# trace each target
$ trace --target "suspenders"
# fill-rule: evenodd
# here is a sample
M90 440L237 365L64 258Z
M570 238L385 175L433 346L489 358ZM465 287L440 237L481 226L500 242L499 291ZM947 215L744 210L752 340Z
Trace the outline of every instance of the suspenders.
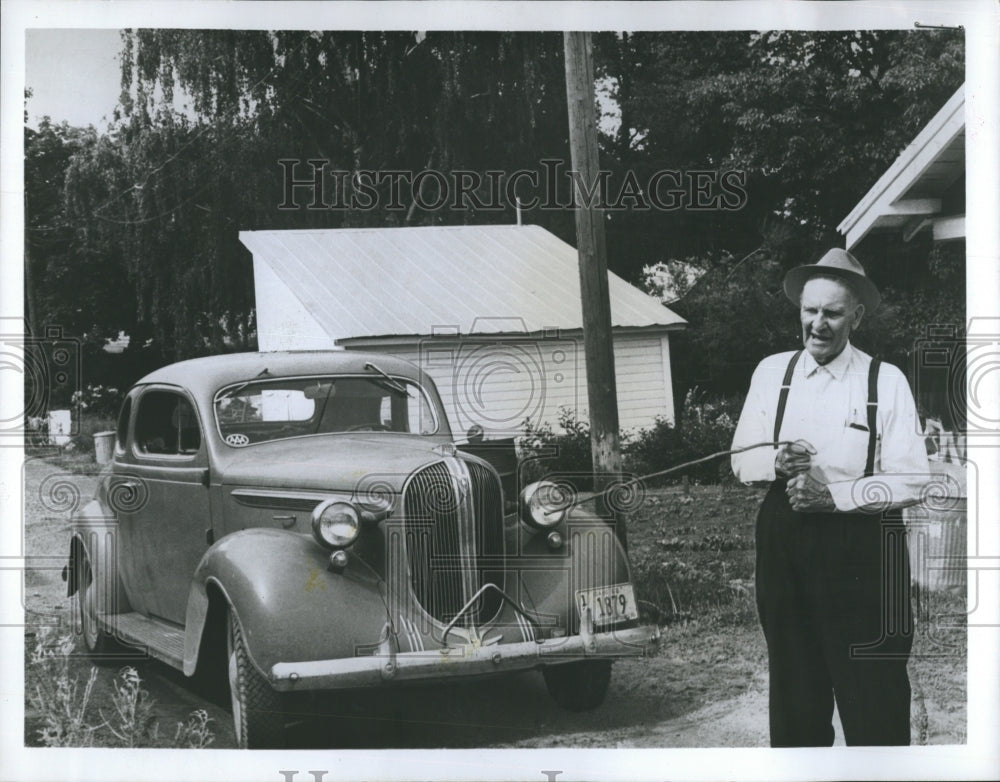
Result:
M774 433L773 439L776 444L780 438L780 431L784 415L790 386L793 375L794 369L803 351L800 349L794 353L787 367L783 380L780 392L774 428Z
M869 437L864 477L871 477L874 473L874 461L877 438L876 434L878 398L877 383L881 360L874 357L870 363L868 380L867 422L869 433ZM787 399L795 367L803 351L798 349L792 356L787 367L781 386L775 420L773 440L777 442L780 438L780 432L786 407Z
M878 397L877 384L878 376L881 360L877 358L873 358L870 364L868 382L867 423L869 430L869 438L865 471L863 476L868 477L874 475L874 461L876 445L876 433Z

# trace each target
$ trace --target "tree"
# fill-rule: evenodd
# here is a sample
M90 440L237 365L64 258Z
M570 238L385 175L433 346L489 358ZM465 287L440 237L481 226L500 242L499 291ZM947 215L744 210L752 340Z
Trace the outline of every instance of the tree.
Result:
M634 68L628 97L636 128L631 155L645 157L650 168L745 171L747 200L739 211L663 214L635 212L616 219L629 237L615 244L633 249L630 258L608 259L615 269L636 280L638 270L653 263L679 258L708 271L685 298L670 306L688 319L690 328L675 340L674 361L678 398L694 383L720 393L745 389L755 362L766 353L788 348L797 341L794 311L781 294L780 281L787 267L816 260L827 248L844 243L835 227L963 80L963 36L953 31L846 31L842 32L688 33L655 37L650 44L648 66ZM918 239L901 248L898 242L870 242L858 252L870 275L887 293L888 306L867 317L859 338L867 349L904 366L925 322L964 322L961 254L952 253L935 267L928 243Z
M77 220L80 204L75 208L66 201L66 177L77 161L101 146L101 140L93 128L78 128L43 117L37 130L25 127L25 200L27 313L32 331L41 335L44 326L59 326L69 335L99 344L134 325L120 252L113 244L86 234L87 221ZM99 191L100 179L111 175L98 164L86 189L95 197Z
M543 157L569 161L561 39L558 33L232 31L141 30L124 33L121 106L112 130L102 136L90 131L71 145L65 178L66 218L64 249L31 247L44 255L30 265L42 278L60 267L72 282L52 299L68 303L79 290L91 332L125 329L173 359L253 344L252 259L237 239L238 230L419 224L513 222L512 209L419 209L405 183L400 190L403 209L388 209L390 181L380 183L378 205L371 209L278 209L284 198L281 159L322 159L342 172L407 170L532 171L544 181ZM670 259L689 259L713 272L676 306L692 324L674 356L697 379L738 386L707 364L717 354L750 361L747 351L786 347L787 333L727 321L722 294L740 297L747 323L769 324L774 302L740 294L740 286L771 285L789 265L810 261L840 239L834 227L962 80L962 37L949 31L840 31L820 33L611 33L596 36L596 73L620 108L621 122L604 126L602 165L613 175L612 191L631 175L643 189L656 171L742 172L747 199L738 208L666 211L633 205L607 213L609 268L638 284L645 266ZM897 286L905 303L934 278L915 244L915 274L895 280L892 257L864 258L878 284ZM574 234L571 210L532 211L527 218L572 243ZM887 350L901 350L904 316L889 324ZM944 291L933 291L923 309L942 311ZM357 189L348 176L344 196ZM764 247L737 268L737 260ZM487 183L476 194L488 201Z
M347 172L436 169L473 171L539 169L542 156L565 157L566 130L561 43L558 34L205 31L145 30L124 33L122 108L109 135L80 152L66 181L75 216L91 239L116 236L137 301L135 330L151 337L169 357L181 358L252 341L253 293L250 254L238 243L237 230L424 223L513 221L513 212L470 209L414 210L414 194L402 189L405 210L391 210L387 183L374 209L278 209L285 197L280 159L326 160L330 168ZM544 215L552 228L571 237L573 220L569 212ZM190 100L189 112L174 107L174 98L183 94ZM346 177L344 199L355 193L355 182ZM478 193L489 199L488 183Z

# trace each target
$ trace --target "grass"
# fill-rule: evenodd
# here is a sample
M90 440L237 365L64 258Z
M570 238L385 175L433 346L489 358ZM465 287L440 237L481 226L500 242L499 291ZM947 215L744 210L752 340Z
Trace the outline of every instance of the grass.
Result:
M649 490L642 505L626 518L634 584L650 619L666 622L701 617L726 624L748 624L756 621L753 591L754 557L754 517L762 494L760 490L725 485L721 487L695 485L688 490L678 487Z

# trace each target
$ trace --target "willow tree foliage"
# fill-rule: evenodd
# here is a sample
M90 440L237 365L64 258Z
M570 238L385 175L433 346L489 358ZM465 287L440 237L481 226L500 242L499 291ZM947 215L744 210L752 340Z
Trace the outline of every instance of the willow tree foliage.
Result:
M180 357L246 343L253 333L252 261L237 239L238 230L407 224L514 222L513 210L417 210L404 186L405 209L388 210L389 192L382 192L374 209L278 209L284 200L282 160L303 160L295 175L309 176L305 161L320 160L339 171L538 169L541 157L568 157L560 35L556 34L311 32L137 30L123 33L122 94L117 124L108 137L118 152L119 187L94 204L87 223L117 226L128 275L135 287L138 321L169 356ZM80 173L98 164L99 144L81 153ZM572 224L566 214L548 216L550 226L571 236ZM81 176L69 184L76 200L90 197ZM353 186L349 176L341 181L348 197Z

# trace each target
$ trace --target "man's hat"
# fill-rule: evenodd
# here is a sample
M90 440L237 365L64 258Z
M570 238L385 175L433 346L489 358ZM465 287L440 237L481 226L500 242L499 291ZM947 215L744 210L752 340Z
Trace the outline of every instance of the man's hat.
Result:
M799 306L802 289L807 280L817 275L830 276L844 280L856 294L869 313L875 310L879 305L881 296L877 288L866 275L863 266L850 252L835 247L828 251L817 263L795 267L788 271L784 279L784 293L794 303Z

